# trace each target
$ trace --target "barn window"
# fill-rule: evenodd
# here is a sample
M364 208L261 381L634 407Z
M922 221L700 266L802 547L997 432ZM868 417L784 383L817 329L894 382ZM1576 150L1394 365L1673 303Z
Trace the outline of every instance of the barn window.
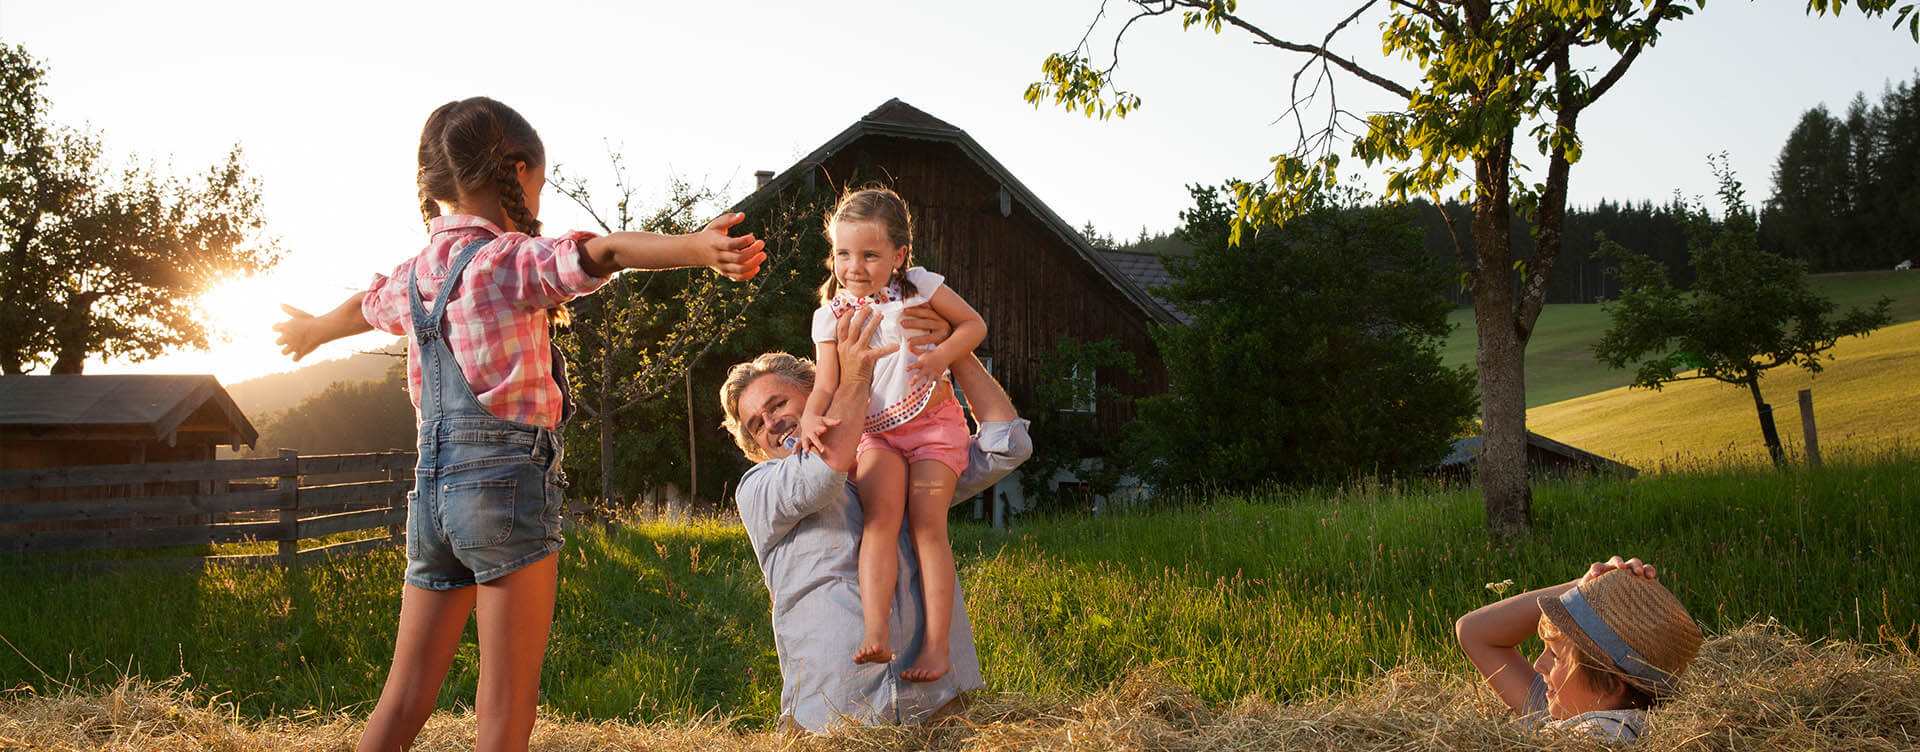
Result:
M1074 395L1071 407L1063 411L1090 414L1096 412L1096 402L1097 380L1095 368L1075 363L1071 377L1074 387Z

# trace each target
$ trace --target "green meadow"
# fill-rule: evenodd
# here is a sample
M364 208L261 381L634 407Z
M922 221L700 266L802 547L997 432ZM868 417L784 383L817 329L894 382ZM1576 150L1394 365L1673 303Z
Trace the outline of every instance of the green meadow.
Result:
M1532 408L1629 385L1633 379L1631 370L1611 370L1594 360L1590 349L1610 324L1601 304L1555 304L1544 307L1526 351L1527 405ZM1833 300L1840 309L1867 306L1882 298L1892 299L1893 324L1920 320L1920 272L1883 271L1825 274L1808 277L1813 288ZM1454 331L1442 348L1445 364L1473 366L1477 341L1471 308L1459 308L1448 317Z
M1346 488L1220 496L1105 516L1021 520L1011 533L960 525L953 537L987 683L995 690L1069 698L1105 689L1135 668L1151 666L1204 700L1283 699L1358 688L1390 667L1417 660L1465 672L1449 635L1453 618L1497 597L1487 586L1511 580L1509 593L1566 580L1609 554L1638 555L1660 565L1663 579L1711 632L1771 618L1807 637L1914 646L1920 617L1920 458L1909 452L1832 461L1823 471L1778 472L1741 466L1538 486L1533 533L1507 546L1490 546L1481 529L1480 501L1467 489L1357 482ZM401 555L385 551L295 570L219 569L203 573L140 571L84 576L10 568L0 574L0 682L9 687L110 686L123 676L177 677L198 696L221 698L249 717L368 711L383 678L397 619ZM561 563L562 590L543 682L544 708L564 717L645 721L703 719L758 729L775 716L779 685L765 589L738 523L722 518L684 526L631 521L572 529ZM470 630L440 703L452 709L472 698L478 659Z

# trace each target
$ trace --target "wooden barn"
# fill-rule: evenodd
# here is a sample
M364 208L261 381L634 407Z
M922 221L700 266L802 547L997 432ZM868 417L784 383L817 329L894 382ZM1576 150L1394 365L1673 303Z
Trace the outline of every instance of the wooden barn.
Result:
M1099 371L1096 380L1135 397L1163 393L1168 386L1164 366L1148 332L1151 324L1177 324L1176 317L1049 208L965 131L894 98L865 116L795 164L777 174L760 173L763 183L742 207L798 186L811 191L877 183L891 187L907 201L914 220L916 262L947 277L949 285L981 313L990 331L978 353L1022 407L1032 403L1036 365L1065 336L1088 342L1113 338L1134 354L1139 374ZM1093 408L1103 430L1116 430L1132 418L1131 411L1103 403Z
M216 379L209 375L0 375L0 470L213 460L217 446L252 446L259 434ZM48 501L204 492L205 481L64 489L0 489L0 502ZM4 507L0 504L0 528L10 529ZM45 524L26 529L46 529Z

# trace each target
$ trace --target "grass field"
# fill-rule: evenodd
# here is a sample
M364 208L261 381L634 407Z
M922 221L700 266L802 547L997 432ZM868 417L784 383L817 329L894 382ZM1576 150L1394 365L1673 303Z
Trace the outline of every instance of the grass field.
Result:
M1632 381L1631 370L1611 370L1594 360L1590 349L1608 326L1608 319L1600 304L1557 304L1544 307L1526 353L1527 404L1531 408L1624 386ZM1867 306L1884 297L1893 300L1892 311L1894 324L1920 320L1920 272L1886 272L1831 273L1809 277L1814 289L1828 296L1843 310L1850 307ZM1443 348L1443 361L1449 365L1473 365L1477 341L1471 309L1464 308L1453 311L1448 320L1456 326Z
M1767 458L1752 398L1747 390L1708 379L1670 384L1658 391L1620 387L1531 409L1528 414L1529 430L1644 469L1676 466L1703 459L1765 463ZM1888 445L1920 442L1920 320L1882 329L1866 337L1841 340L1832 351L1835 357L1817 377L1793 367L1777 368L1761 380L1762 394L1773 407L1776 425L1789 452L1799 453L1804 443L1796 396L1799 389L1811 389L1822 455L1851 451L1876 451Z
M1367 484L1321 492L1272 493L1107 517L1031 520L1012 533L960 526L953 536L987 681L994 690L1068 699L1107 689L1143 667L1208 704L1347 693L1377 679L1385 668L1412 661L1464 673L1448 631L1453 618L1494 598L1485 583L1511 579L1516 590L1562 581L1609 553L1636 554L1662 565L1663 578L1712 632L1771 617L1807 637L1913 644L1920 615L1920 457L1909 454L1833 464L1819 473L1736 469L1540 486L1535 532L1507 548L1485 543L1478 499L1464 490ZM83 578L12 570L0 574L0 687L113 686L126 674L158 679L177 676L199 697L218 696L243 717L364 714L380 688L395 626L402 557L390 550L286 574L272 569L180 573L137 571ZM682 722L707 717L745 728L762 728L775 714L779 686L765 590L738 523L722 519L694 525L625 524L572 530L561 563L562 590L543 682L543 703L556 718ZM441 701L449 709L473 695L478 658L469 632Z

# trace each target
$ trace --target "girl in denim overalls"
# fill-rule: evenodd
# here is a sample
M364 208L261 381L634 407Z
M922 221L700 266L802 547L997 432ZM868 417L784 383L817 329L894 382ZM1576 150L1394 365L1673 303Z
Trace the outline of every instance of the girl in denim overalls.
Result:
M554 608L562 488L560 426L571 411L563 362L547 336L550 312L573 297L592 292L619 269L708 266L737 281L753 277L765 255L762 241L727 234L744 215L724 215L699 232L676 236L631 232L539 238L538 210L545 160L541 140L524 118L498 101L478 97L447 104L432 112L420 137L418 178L421 209L431 232L428 247L334 310L317 318L286 306L290 319L277 325L283 351L298 359L322 343L375 328L409 336L409 385L419 416L417 486L409 495L404 595L392 669L359 744L361 750L398 750L410 745L432 710L469 614L476 612L481 672L475 705L479 749L525 749L536 712L538 681Z

